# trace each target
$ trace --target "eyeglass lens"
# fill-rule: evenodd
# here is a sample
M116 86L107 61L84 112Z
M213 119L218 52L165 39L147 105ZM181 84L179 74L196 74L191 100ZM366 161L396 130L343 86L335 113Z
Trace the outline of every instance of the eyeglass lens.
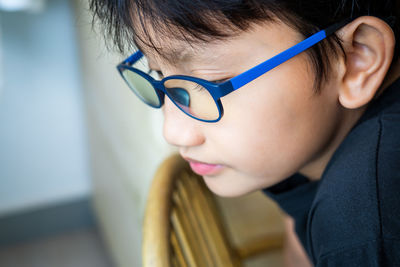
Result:
M155 90L150 82L140 75L134 72L127 69L122 70L122 74L126 82L133 92L143 101L147 104L154 107L158 107L161 105L160 100Z
M209 91L199 84L191 81L180 79L169 79L164 82L165 90L170 99L182 110L186 113L196 118L204 120L216 120L219 116L219 111L217 106ZM151 83L144 77L128 69L123 69L122 74L125 80L134 93L143 101L149 105L155 107L159 107L161 104L155 89Z
M197 118L205 120L216 120L219 116L219 111L217 106L209 91L199 84L191 81L180 79L169 79L164 82L165 88L168 95L175 104L179 106L182 110L191 115Z

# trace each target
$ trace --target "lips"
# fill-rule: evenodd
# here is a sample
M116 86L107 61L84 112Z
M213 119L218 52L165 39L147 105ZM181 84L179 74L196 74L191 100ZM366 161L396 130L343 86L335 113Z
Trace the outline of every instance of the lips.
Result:
M217 164L211 164L197 161L187 158L183 158L188 161L191 168L196 174L203 176L208 176L217 174L222 168L224 166Z

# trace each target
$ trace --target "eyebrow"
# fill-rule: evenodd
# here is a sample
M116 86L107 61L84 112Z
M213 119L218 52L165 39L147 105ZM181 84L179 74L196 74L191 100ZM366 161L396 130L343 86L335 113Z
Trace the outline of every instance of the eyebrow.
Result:
M157 55L168 62L174 64L185 62L189 62L193 60L199 54L194 50L192 49L190 50L186 48L180 47L160 47L162 48L152 49L155 53ZM148 51L141 46L137 42L136 44L137 48L148 58Z

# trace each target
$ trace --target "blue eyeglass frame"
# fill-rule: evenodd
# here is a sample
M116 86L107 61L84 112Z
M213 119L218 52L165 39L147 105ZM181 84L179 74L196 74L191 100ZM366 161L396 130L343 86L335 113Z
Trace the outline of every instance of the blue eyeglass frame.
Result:
M242 73L223 82L219 83L211 82L203 79L190 76L180 75L174 75L166 77L159 81L154 79L148 74L131 66L133 65L144 56L142 52L138 51L120 63L117 67L118 71L130 87L129 82L125 79L122 73L125 69L132 71L146 79L154 88L159 100L160 105L153 105L147 102L133 90L132 91L144 102L148 105L155 108L160 108L164 103L164 95L167 95L175 105L187 115L197 120L205 122L217 122L223 117L223 107L220 99L230 93L238 89L276 67L304 51L326 38L347 24L352 19L348 19L344 21L334 24L329 27L314 34L306 39L276 55L269 59ZM185 80L197 83L204 87L211 95L215 102L219 112L219 117L214 120L206 120L196 117L185 111L176 103L174 99L170 97L163 83L171 79L178 79Z

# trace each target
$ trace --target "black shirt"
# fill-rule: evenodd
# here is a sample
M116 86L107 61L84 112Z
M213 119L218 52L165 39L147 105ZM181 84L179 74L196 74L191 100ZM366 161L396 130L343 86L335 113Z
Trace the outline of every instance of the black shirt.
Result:
M277 202L284 211L295 219L295 231L313 263L317 266L342 266L346 267L389 266L400 266L400 79L398 79L378 98L370 104L366 111L335 152L327 166L320 180L312 182L302 175L297 174L263 191Z

